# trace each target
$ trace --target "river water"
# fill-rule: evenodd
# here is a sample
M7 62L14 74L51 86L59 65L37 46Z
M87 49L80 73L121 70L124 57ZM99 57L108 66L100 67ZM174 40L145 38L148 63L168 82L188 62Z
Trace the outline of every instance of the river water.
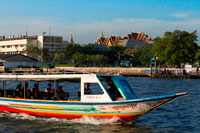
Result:
M138 96L140 98L152 96L156 96L186 91L189 92L189 95L182 97L163 106L147 114L132 122L126 123L119 123L117 118L110 119L106 120L90 118L85 117L79 120L71 120L55 118L46 118L33 116L25 114L21 114L1 112L0 115L0 132L64 132L77 133L81 132L85 133L92 132L99 132L104 133L110 132L115 133L122 132L129 133L136 132L140 133L142 132L146 133L157 132L187 132L200 132L200 80L187 80L165 79L155 79L147 78L131 77L127 77L128 81L132 86L135 92ZM72 83L69 85L72 89L75 88L79 88L79 84ZM16 86L16 82L8 83L8 88ZM44 83L40 86L47 86L47 83ZM32 84L30 82L30 87Z

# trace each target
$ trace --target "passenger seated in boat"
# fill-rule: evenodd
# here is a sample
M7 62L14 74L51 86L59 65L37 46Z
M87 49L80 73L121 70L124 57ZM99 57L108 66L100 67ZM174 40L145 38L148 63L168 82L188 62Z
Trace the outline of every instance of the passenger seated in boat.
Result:
M60 93L64 92L61 85L60 87L59 85L57 92Z
M64 93L63 88L62 90L62 86L59 86L57 92L57 96L58 96L60 100L65 100L66 99Z
M51 92L52 91L51 87L52 87L51 83L49 83L47 89L46 87L45 92Z
M91 94L90 84L89 83L85 83L84 88L84 94Z
M16 98L22 98L23 93L22 86L21 84L18 84L16 88L15 95Z
M49 83L47 88L45 90L47 98L48 101L49 99L50 101L51 97L53 97L53 92L51 88L52 87L51 83Z
M39 96L39 90L38 85L39 84L35 83L33 88L31 88L31 98L34 99L32 98L37 98L38 100Z
M107 90L113 101L114 100L118 100L118 99L122 100L123 99L121 95L118 90L115 90L118 88L114 89L114 85L113 87L112 83L108 83L107 86Z

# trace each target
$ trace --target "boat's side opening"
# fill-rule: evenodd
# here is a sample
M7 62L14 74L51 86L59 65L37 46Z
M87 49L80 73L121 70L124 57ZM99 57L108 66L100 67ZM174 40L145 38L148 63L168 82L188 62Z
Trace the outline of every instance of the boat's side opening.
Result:
M80 101L80 78L77 83L73 83L76 81L71 82L63 81L65 82L58 81L60 80L54 81L37 82L33 81L2 81L0 84L0 97L14 98L23 99L31 99L50 100L71 100Z

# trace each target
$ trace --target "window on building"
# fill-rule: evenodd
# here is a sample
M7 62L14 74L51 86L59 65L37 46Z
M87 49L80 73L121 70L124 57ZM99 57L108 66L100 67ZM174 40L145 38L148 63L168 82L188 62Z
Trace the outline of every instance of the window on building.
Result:
M57 43L61 43L62 41L62 37L57 37L55 42Z
M44 43L49 43L50 41L50 37L44 37Z

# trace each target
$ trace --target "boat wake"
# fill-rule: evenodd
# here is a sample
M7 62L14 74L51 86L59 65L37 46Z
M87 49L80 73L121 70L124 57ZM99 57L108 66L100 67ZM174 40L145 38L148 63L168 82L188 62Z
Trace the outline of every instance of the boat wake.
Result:
M51 118L47 117L33 116L28 114L20 113L1 112L0 114L0 118L4 117L4 118L6 117L10 119L11 118L17 120L28 120L33 121L35 120L40 121L51 122L49 123L54 122L59 123L64 124L62 123L70 124L79 123L77 124L82 124L99 125L117 125L123 123L120 120L120 118L114 117L111 119L105 119L95 118L84 116L83 118L79 119L69 119L57 118L53 117Z

